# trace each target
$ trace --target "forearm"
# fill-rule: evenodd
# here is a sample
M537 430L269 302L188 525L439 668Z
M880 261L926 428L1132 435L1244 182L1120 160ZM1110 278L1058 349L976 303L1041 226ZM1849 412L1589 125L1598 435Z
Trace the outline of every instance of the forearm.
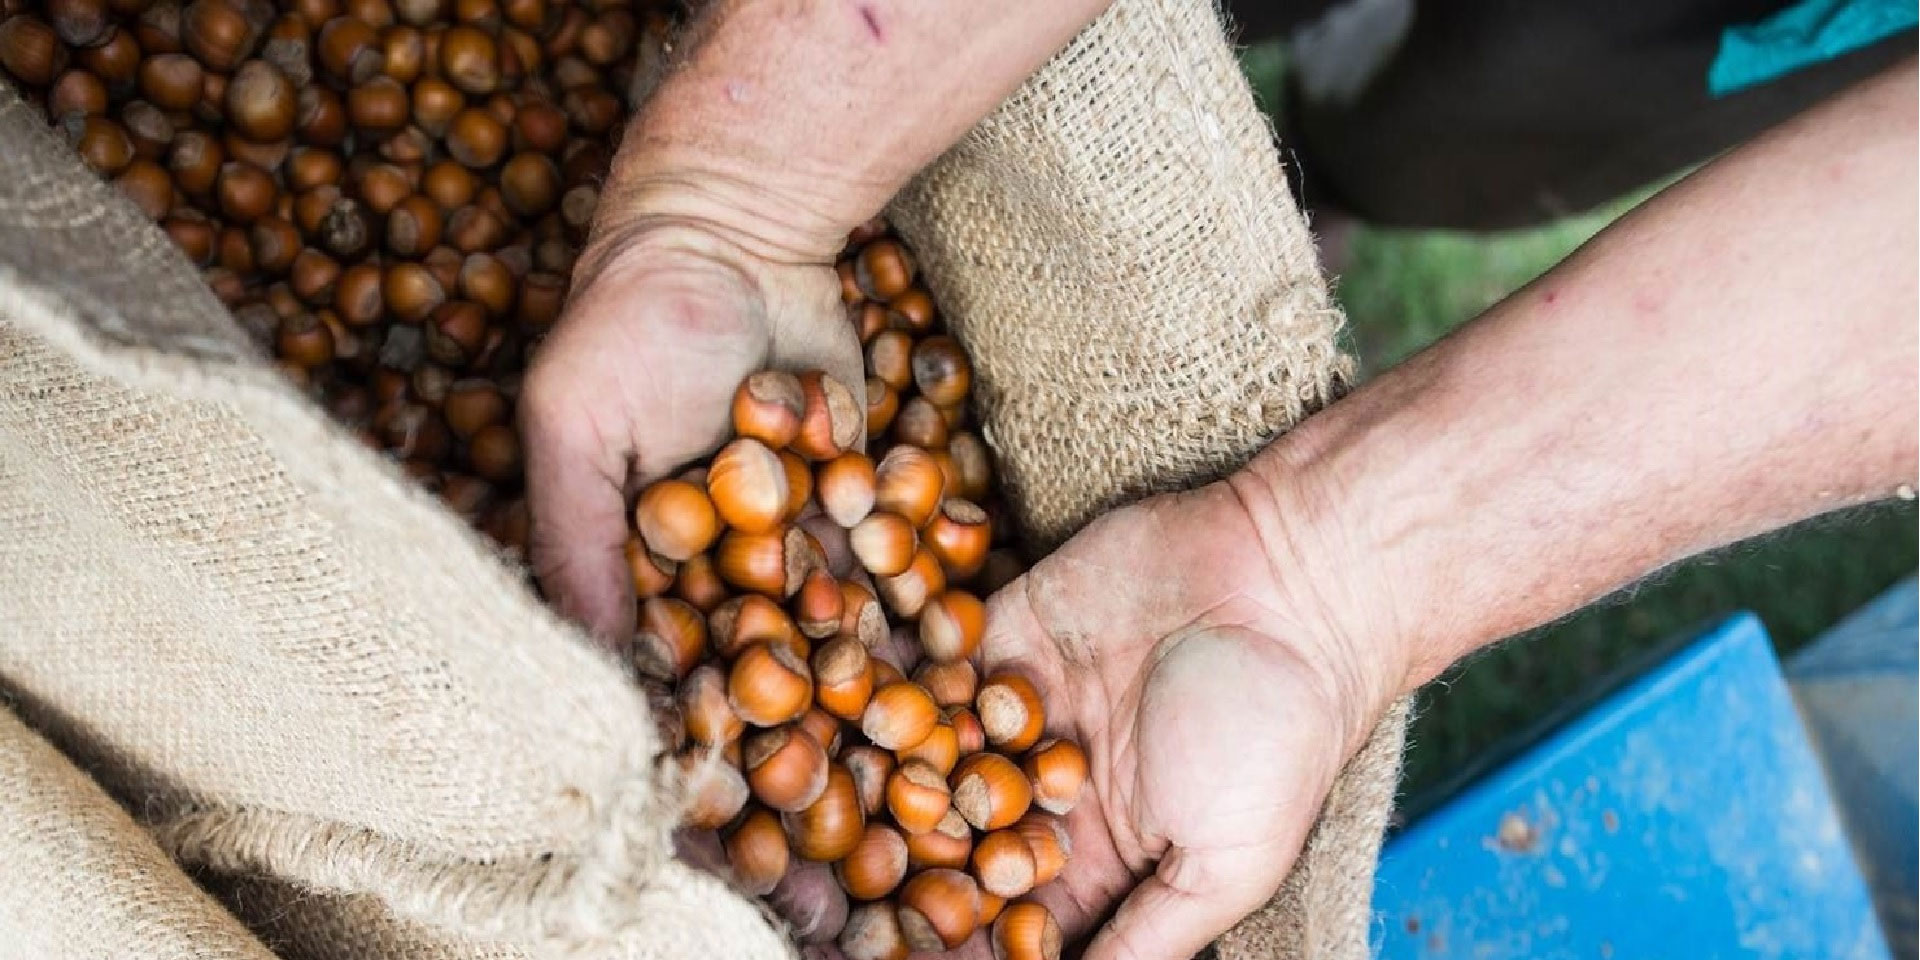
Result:
M1021 0L716 0L694 24L677 57L677 66L638 114L616 161L608 186L608 202L653 213L722 220L722 228L747 233L736 240L778 257L816 257L836 251L847 229L874 215L912 175L944 151L1109 4L1110 0L1028 3Z
M1915 74L1909 63L1708 166L1613 226L1561 266L1455 335L1356 392L1263 453L1253 468L1294 518L1274 539L1349 558L1320 589L1346 631L1382 634L1405 662L1409 690L1477 647L1565 614L1677 559L1826 511L1884 497L1914 480L1916 459Z

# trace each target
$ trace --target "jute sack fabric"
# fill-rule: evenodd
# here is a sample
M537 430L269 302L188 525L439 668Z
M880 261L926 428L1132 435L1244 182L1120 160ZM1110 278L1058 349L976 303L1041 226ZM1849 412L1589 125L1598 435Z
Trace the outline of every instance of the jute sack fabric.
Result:
M0 956L36 960L96 960L108 957L138 957L147 960L272 960L273 954L176 867L120 806L57 750L0 705L0 851L4 851L4 879L0 881Z
M1269 126L1238 67L1212 0L1121 0L896 200L891 214L920 257L936 298L976 361L976 400L1026 534L1037 547L1056 544L1103 511L1138 497L1210 482L1239 466L1279 433L1336 396L1353 370L1336 342L1343 318L1330 301L1306 224L1291 199ZM1396 705L1337 784L1300 861L1277 897L1218 944L1226 957L1357 958L1366 956L1372 874L1398 775L1407 709Z
M781 957L793 952L755 906L671 859L668 835L676 812L642 696L582 637L557 621L462 522L331 423L266 366L166 237L55 141L34 109L0 84L0 508L0 687L32 722L128 805L176 859L219 875L276 877L304 891L368 895L408 922L552 955Z

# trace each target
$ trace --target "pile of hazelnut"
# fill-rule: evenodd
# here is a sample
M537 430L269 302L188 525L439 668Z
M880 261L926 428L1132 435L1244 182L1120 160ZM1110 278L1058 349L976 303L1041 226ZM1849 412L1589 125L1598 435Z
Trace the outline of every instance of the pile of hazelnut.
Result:
M1076 803L1088 775L1087 757L1071 740L1047 738L1039 691L1017 671L976 669L986 617L981 595L1018 570L1009 553L993 558L994 518L975 501L990 495L991 470L984 446L965 428L972 367L956 341L942 332L903 247L873 226L842 265L846 298L867 353L866 424L876 439L863 450L857 393L824 373L763 371L741 383L732 402L733 438L703 465L647 487L636 500L629 561L641 603L634 662L651 686L658 718L689 785L688 825L721 830L732 878L751 893L769 895L799 860L828 863L853 906L836 940L850 960L897 960L911 952L951 949L985 927L1000 958L1057 958L1061 932L1048 910L1023 896L1058 877L1071 849L1062 818Z

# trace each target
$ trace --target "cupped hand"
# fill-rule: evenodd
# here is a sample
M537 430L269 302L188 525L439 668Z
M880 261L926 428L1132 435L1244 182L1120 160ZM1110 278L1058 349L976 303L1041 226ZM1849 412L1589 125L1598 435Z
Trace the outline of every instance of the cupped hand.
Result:
M1332 560L1305 547L1307 532L1279 524L1272 496L1258 479L1244 475L1193 492L1157 498L1108 514L991 599L984 668L1014 667L1036 681L1049 711L1049 733L1077 738L1089 754L1091 779L1081 801L1068 817L1073 856L1060 878L1034 896L1052 909L1070 943L1083 943L1088 960L1185 960L1265 902L1288 873L1338 772L1383 714L1402 680L1400 658L1378 652L1344 609L1345 588L1321 589L1294 560ZM959 951L968 958L992 956L983 934Z
M849 384L863 383L858 341L846 320L829 250L821 254L737 243L738 231L716 229L697 218L604 219L575 269L575 291L554 331L539 348L528 371L521 407L532 529L530 559L534 572L558 609L615 650L625 649L634 626L635 600L624 552L630 498L640 487L712 452L727 435L731 397L740 380L761 368L824 369Z

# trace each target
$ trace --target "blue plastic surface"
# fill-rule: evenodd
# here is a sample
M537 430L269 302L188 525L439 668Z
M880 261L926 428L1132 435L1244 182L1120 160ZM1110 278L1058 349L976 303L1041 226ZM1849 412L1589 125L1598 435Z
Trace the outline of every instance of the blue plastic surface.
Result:
M1375 951L1382 958L1503 960L1507 958L1833 958L1881 960L1889 956L1821 773L1759 620L1743 614L1726 622L1393 838L1384 852L1375 891Z
M1902 958L1920 957L1920 832L1915 829L1920 820L1920 698L1915 689L1920 671L1920 591L1909 577L1791 657L1784 670L1822 764L1893 954Z

